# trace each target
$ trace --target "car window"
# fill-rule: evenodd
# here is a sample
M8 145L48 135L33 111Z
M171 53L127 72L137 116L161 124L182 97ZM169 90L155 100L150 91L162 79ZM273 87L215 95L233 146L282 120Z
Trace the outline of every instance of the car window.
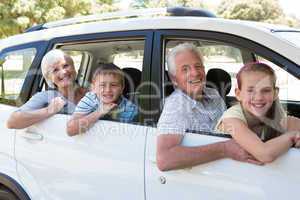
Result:
M259 61L264 62L271 66L274 70L276 74L277 78L277 85L279 88L279 97L284 106L288 113L295 116L299 116L299 110L298 105L300 101L300 97L297 92L297 90L300 86L300 81L295 77L287 72L287 66L280 66L262 56L257 53L235 45L228 43L211 40L195 39L185 39L178 39L166 40L166 44L165 55L175 46L180 43L187 42L193 42L199 49L202 53L204 58L204 64L206 69L206 73L213 68L217 68L222 69L229 73L231 81L231 88L229 93L225 99L228 108L236 102L234 90L237 86L236 76L241 67L246 63L252 61ZM166 75L164 77L164 93L166 97L169 94L173 91L173 87ZM165 65L165 70L167 70L166 63Z
M36 54L36 49L34 48L28 48L26 49L14 51L9 52L3 55L1 59L2 61L0 71L1 80L0 84L1 92L1 100L16 101L19 96L24 81L30 67Z
M125 87L122 95L134 103L138 105L137 95L138 97L137 88L139 87L141 80L143 68L144 47L145 39L136 39L134 40L127 40L119 41L121 40L105 41L84 42L69 43L65 45L60 44L60 48L71 56L74 60L75 67L78 71L78 80L81 85L87 88L90 88L92 75L95 70L99 64L106 63L113 63L122 69L124 73L125 77Z

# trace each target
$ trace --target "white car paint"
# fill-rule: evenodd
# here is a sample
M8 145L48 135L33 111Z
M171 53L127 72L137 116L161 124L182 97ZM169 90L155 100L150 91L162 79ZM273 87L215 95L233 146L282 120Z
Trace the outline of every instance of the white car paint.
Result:
M204 199L241 200L239 199L251 200L255 199L260 200L280 200L288 198L290 196L297 196L300 179L299 171L300 159L300 149L292 149L285 155L281 157L274 162L263 166L259 166L247 163L240 162L229 159L224 159L193 167L179 170L173 170L166 172L162 172L158 170L155 159L156 149L156 138L158 133L156 129L148 130L147 141L145 169L146 197L148 199L162 199L166 197L169 199ZM225 138L220 138L211 136L190 134L186 134L181 145L188 146L196 146L203 145L225 140ZM161 180L166 181L163 185Z
M66 133L66 129L67 115L57 115L48 119L25 130L17 131L16 138L16 159L19 163L18 168L19 175L23 184L31 187L32 181L36 182L40 192L35 195L31 195L33 199L69 199L76 200L87 199L91 200L95 199L121 199L125 197L129 199L136 200L144 199L144 148L147 128L139 126L99 120L87 133L70 138ZM28 134L39 135L39 136L28 137ZM26 188L29 193L31 188Z

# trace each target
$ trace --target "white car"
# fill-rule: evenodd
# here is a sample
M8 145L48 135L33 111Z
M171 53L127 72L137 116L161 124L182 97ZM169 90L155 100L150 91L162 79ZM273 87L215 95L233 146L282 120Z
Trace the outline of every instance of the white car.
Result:
M292 149L275 161L264 166L258 166L229 159L224 159L186 169L163 172L156 167L156 141L157 133L156 124L162 110L165 97L171 93L173 89L168 77L165 62L166 53L178 43L193 42L204 54L206 70L214 68L222 69L230 75L229 81L222 85L227 87L218 88L229 106L235 100L231 89L235 87L235 75L244 63L257 60L268 62L277 72L281 100L290 114L300 117L300 96L299 92L300 80L300 30L260 23L215 18L208 14L206 17L192 16L174 16L166 14L166 9L135 11L127 13L122 12L82 17L47 23L33 28L26 32L0 41L1 88L0 103L0 199L39 200L83 200L116 199L145 200L170 199L174 200L185 199L227 199L260 200L267 199L278 200L299 197L300 175L300 150ZM100 120L85 134L69 137L66 132L66 125L69 115L59 114L25 129L13 130L6 127L8 116L37 92L48 88L41 74L40 63L44 54L55 47L67 52L73 57L78 73L77 79L80 85L88 88L93 67L98 63L112 62L122 68L128 75L128 81L124 95L139 105L139 123L131 124ZM189 130L183 141L183 145L192 146L207 144L229 139L225 135L205 132L198 130ZM183 8L174 14L179 15Z

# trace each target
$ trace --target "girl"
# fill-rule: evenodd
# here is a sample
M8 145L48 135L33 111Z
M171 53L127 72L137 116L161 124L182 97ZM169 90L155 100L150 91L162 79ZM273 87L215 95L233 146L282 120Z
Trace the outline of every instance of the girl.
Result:
M270 163L293 146L300 147L300 137L299 133L300 129L300 119L291 116L287 116L279 102L278 97L278 89L276 86L276 76L272 68L266 64L257 62L253 63L249 63L240 69L237 75L238 88L235 89L236 97L239 102L237 105L233 106L225 112L217 124L216 129L223 132L229 133L239 144L259 161L263 163Z

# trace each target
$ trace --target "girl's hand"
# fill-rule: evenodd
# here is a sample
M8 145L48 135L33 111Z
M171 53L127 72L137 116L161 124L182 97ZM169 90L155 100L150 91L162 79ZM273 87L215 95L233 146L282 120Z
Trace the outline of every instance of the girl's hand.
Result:
M118 104L113 103L109 103L107 104L103 104L103 106L99 109L101 109L100 112L104 115L108 113L113 109L118 106L116 105Z
M64 98L59 97L55 97L55 98L51 100L50 104L48 105L47 110L49 114L55 114L61 110L64 106L67 103L62 99Z
M300 132L297 132L294 137L293 139L294 141L294 147L299 148L300 148Z

